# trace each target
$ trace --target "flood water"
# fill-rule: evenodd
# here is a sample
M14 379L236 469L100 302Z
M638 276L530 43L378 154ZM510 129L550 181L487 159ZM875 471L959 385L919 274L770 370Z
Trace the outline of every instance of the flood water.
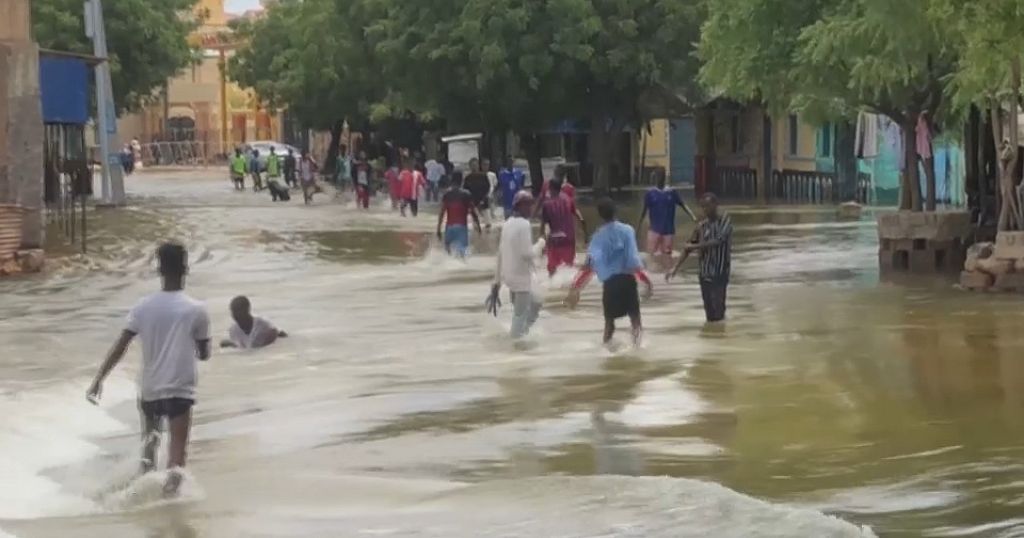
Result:
M57 262L49 274L0 282L0 537L296 537L300 536L547 537L695 537L1024 536L1024 317L1018 297L964 293L943 281L916 284L879 282L874 221L836 223L828 212L733 208L735 256L727 325L706 329L692 266L671 286L656 277L656 295L643 306L646 334L643 349L611 352L600 346L599 286L592 283L576 312L559 306L571 274L558 274L548 285L546 308L527 346L514 346L506 337L509 307L496 321L481 312L493 270L496 235L474 239L475 254L466 262L447 259L431 238L436 218L430 208L417 219L402 219L380 204L367 214L321 197L314 206L270 203L269 196L234 192L219 171L137 175L129 180L131 208L92 215L93 255ZM192 252L188 292L208 302L216 336L227 334L230 297L246 293L257 311L291 333L289 338L259 352L219 351L201 369L188 479L180 501L156 501L157 476L130 481L138 456L134 377L140 358L137 344L108 381L101 407L88 405L83 393L134 301L159 287L151 254L158 241L183 240Z

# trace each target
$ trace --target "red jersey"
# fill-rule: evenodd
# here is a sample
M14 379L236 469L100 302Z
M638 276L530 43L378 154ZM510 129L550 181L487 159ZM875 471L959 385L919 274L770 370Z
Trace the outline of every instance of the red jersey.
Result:
M563 181L561 192L568 197L571 201L575 201L576 188L572 184L567 181ZM542 187L541 197L541 201L550 198L550 180L545 180Z
M473 204L472 196L468 191L461 189L451 189L442 196L442 211L447 213L447 221L446 226L468 226L468 217Z
M401 183L399 177L399 173L397 168L391 167L384 173L385 180L388 186L390 195L397 198L401 195Z
M575 246L575 218L576 208L573 200L567 196L564 192L556 198L550 196L542 203L542 219L550 228L548 240L548 244L552 246Z
M405 199L412 200L418 200L420 189L427 185L423 176L419 171L411 170L405 170L400 173L399 178L401 190L400 191L400 196Z

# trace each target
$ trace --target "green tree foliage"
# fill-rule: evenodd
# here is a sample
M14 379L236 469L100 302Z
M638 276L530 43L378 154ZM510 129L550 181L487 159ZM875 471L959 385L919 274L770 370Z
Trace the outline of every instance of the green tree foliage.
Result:
M610 139L628 125L638 126L646 119L639 102L652 93L696 95L697 62L692 53L699 29L701 3L695 0L425 0L421 2L402 2L394 0L367 0L377 11L370 33L386 66L395 101L418 111L431 111L460 123L482 125L487 130L515 129L526 139L529 155L532 135L564 119L589 119L592 130L591 147L597 187L608 187L608 164L614 150Z
M105 0L104 6L110 64L115 104L120 113L137 109L153 99L156 89L162 87L167 80L192 61L193 51L188 42L188 37L199 22L193 13L196 0ZM83 2L79 0L32 0L31 9L34 37L41 47L78 53L93 54L92 41L85 36L83 17Z
M959 48L959 61L951 85L952 103L962 110L973 104L990 111L995 146L999 149L999 191L1001 204L998 224L999 230L1024 230L1024 218L1017 189L1020 181L1016 174L1017 154L1013 149L1019 146L1018 113L1021 96L1021 56L1024 51L1024 34L1020 30L1024 25L1024 3L1020 0L976 0L972 2L961 2L954 0L934 0L930 16L950 30L951 42Z
M305 126L316 129L331 130L333 140L327 166L332 168L338 140L345 119L354 125L363 123L373 108L384 99L386 89L364 35L362 11L365 7L359 0L284 0L270 7L264 17L254 20L240 20L233 28L237 40L244 44L228 61L228 75L241 85L253 88L260 98L275 108L286 108Z
M829 111L834 114L851 114L863 109L886 114L903 127L907 162L917 162L913 141L914 128L922 112L933 125L941 125L947 114L944 83L954 71L958 51L946 28L930 16L933 0L811 0L722 0L708 3L710 13L701 38L700 55L706 62L701 75L706 84L728 96L744 100L758 97L776 111L789 110ZM909 166L904 174L901 207L921 209L922 202L916 166ZM928 209L935 207L933 174L929 174Z

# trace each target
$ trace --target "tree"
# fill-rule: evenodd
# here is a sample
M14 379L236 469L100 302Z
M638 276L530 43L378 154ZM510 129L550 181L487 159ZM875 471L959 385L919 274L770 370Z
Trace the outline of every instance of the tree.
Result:
M193 50L188 42L188 37L201 20L193 14L196 0L108 0L103 4L115 105L119 113L136 110L154 99L155 91L194 59ZM87 54L93 54L92 41L85 36L83 5L82 0L31 0L31 11L34 35L40 47Z
M417 111L433 111L449 119L482 126L489 131L515 130L525 142L533 177L540 177L540 157L536 134L564 119L589 119L591 131L591 153L595 168L595 187L606 188L610 185L609 165L614 149L610 139L628 125L639 126L643 121L640 103L648 93L664 90L694 94L697 63L692 53L700 22L698 0L488 0L400 2L393 0L368 0L380 10L371 29L379 56L386 59L388 81L397 81L397 101Z
M240 85L254 89L258 97L275 109L287 109L304 127L331 131L332 138L325 168L333 170L344 122L364 125L374 107L385 98L387 87L376 66L370 45L364 36L365 4L359 0L283 0L270 6L263 17L252 21L244 20L232 25L236 37L243 44L228 62L228 75Z
M902 180L901 208L921 210L922 200L918 175L915 129L922 118L934 131L947 117L944 82L953 73L957 51L943 27L930 14L933 0L905 0L897 3L884 0L723 0L709 3L709 19L701 38L700 55L707 62L701 76L708 85L738 99L760 98L773 110L825 110L845 116L864 109L884 114L900 124L904 134L905 168ZM928 174L927 208L932 211L936 206L934 168L928 160L923 166Z
M1003 231L1024 229L1024 215L1021 208L1021 197L1018 191L1020 179L1016 172L1019 152L1018 113L1021 96L1021 56L1024 51L1024 35L1019 31L1024 23L1024 2L1017 0L980 0L964 3L953 0L935 0L931 15L955 30L953 43L959 47L959 60L951 88L953 104L962 110L974 104L990 109L993 141L999 152L998 158L1000 203L998 230Z

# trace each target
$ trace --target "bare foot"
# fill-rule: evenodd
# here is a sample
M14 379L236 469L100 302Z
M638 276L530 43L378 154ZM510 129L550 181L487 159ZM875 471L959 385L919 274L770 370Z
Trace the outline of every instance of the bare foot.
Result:
M167 478L163 488L163 494L165 498L177 497L179 489L183 480L183 475L179 469L172 469L168 471Z

